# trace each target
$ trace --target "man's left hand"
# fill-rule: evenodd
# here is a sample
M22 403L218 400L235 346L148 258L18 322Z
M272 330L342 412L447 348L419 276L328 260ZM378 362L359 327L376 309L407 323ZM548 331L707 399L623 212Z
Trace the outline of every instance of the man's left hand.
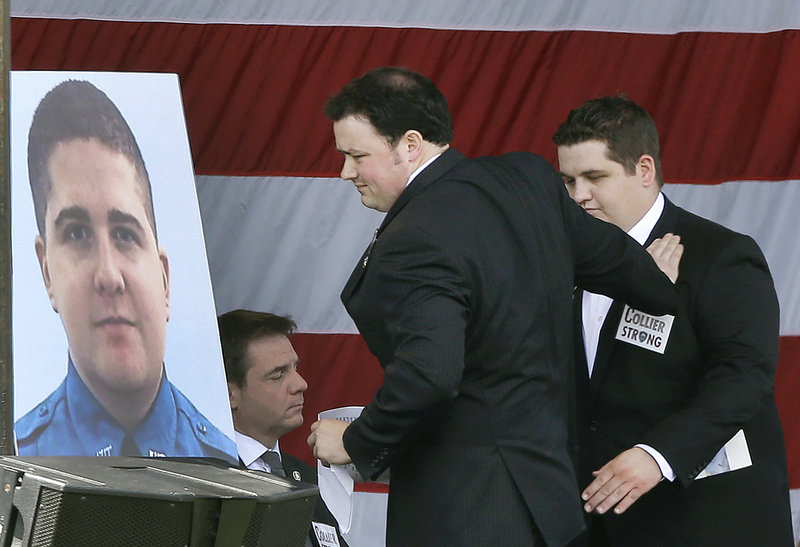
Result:
M667 233L661 238L655 239L647 249L658 266L670 279L674 284L678 278L680 261L684 250L683 246L680 242L680 237L671 233Z
M350 423L341 420L329 419L324 419L316 422L311 425L311 433L308 439L308 444L312 449L314 456L322 462L326 467L331 464L342 465L351 463L351 459L345 449L343 443L343 435Z
M621 514L642 496L658 484L662 477L658 464L647 452L638 447L634 447L623 452L606 464L600 470L592 472L595 478L582 494L582 499L586 502L584 508L587 513L593 510L602 515L613 507L616 514Z

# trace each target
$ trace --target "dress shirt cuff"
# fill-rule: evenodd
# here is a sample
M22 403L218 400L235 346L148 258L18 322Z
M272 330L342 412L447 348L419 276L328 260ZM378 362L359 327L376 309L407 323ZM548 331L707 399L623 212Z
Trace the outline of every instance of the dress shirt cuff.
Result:
M664 457L656 449L644 444L636 444L635 446L647 452L656 462L660 470L663 477L672 483L675 479L675 473Z

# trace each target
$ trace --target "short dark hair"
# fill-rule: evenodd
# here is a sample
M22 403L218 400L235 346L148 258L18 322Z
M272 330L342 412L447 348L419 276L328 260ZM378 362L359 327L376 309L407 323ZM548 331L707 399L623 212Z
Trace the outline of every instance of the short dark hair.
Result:
M272 336L290 336L296 328L296 324L290 317L249 310L237 309L218 316L218 326L227 381L235 384L241 387L245 385L247 372L251 365L246 358L249 345L254 340Z
M47 203L53 184L49 171L49 163L51 155L58 144L77 139L96 139L106 147L125 156L133 165L138 180L147 217L157 242L157 233L149 177L137 142L128 124L116 106L107 95L88 81L68 80L59 84L47 93L36 109L28 135L28 170L37 225L40 235L45 237Z
M370 122L379 134L387 139L393 147L408 130L418 130L425 140L438 145L447 145L453 138L452 120L447 102L443 94L429 78L402 67L380 67L372 70L345 85L341 91L329 98L324 108L326 116L334 122L349 116L363 117Z
M605 96L588 101L572 110L553 136L553 140L557 146L569 146L591 140L598 140L606 143L608 151L608 158L622 165L628 174L634 174L638 160L644 153L653 157L656 170L656 179L659 185L663 185L657 129L652 119L645 109L626 97L622 96L613 97Z

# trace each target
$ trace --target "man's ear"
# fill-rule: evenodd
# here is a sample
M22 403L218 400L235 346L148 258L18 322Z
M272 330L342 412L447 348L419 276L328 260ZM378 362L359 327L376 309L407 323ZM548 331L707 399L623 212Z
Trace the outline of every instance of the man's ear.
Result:
M230 407L233 412L238 409L241 393L241 388L233 382L227 382L229 398Z
M647 154L643 154L639 159L636 166L636 172L640 175L642 182L642 186L647 188L657 183L657 177L655 161L651 155Z
M162 268L162 278L165 295L165 304L166 320L169 321L170 313L169 307L170 289L170 277L169 260L166 252L160 245L158 248L159 257Z
M44 239L41 235L37 235L35 239L35 250L40 267L41 273L52 308L57 314L58 311L54 296L47 257L46 244Z
M416 130L409 130L402 136L402 144L405 149L408 159L412 162L416 160L422 152L423 144L424 140L420 132Z

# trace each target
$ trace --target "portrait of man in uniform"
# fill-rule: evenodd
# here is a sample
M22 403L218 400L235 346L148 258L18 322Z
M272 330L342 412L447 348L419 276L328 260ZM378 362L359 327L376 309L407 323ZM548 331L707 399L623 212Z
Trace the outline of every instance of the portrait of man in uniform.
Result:
M36 107L28 133L27 166L37 230L33 246L49 304L59 318L67 339L66 374L60 384L14 423L18 455L175 456L210 456L236 461L236 448L231 436L206 417L166 374L165 355L172 283L170 259L157 231L150 176L135 136L122 113L106 94L89 80L69 79L54 85ZM183 362L181 367L198 367L198 362ZM15 359L15 370L27 365Z

